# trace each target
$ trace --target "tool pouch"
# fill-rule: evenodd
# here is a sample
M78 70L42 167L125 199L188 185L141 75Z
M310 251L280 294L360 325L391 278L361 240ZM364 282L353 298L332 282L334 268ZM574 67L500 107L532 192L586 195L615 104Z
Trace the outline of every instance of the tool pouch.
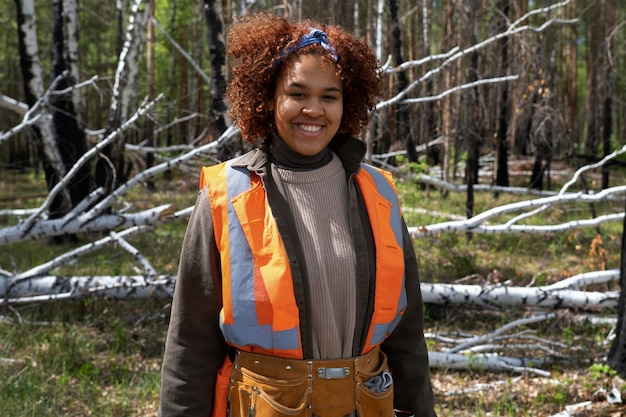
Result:
M368 389L364 382L388 369L386 355L377 348L367 354L360 357L338 360L297 360L267 356L237 351L229 391L230 398L229 417L343 417L355 412L359 417L393 417L393 383L382 392L374 392Z

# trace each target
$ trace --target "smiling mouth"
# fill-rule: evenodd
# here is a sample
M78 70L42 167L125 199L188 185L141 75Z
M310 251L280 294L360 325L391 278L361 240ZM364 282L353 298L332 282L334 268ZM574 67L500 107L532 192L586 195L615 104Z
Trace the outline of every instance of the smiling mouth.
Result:
M307 132L314 133L318 132L322 130L322 126L316 125L311 125L299 124L298 127L300 129Z

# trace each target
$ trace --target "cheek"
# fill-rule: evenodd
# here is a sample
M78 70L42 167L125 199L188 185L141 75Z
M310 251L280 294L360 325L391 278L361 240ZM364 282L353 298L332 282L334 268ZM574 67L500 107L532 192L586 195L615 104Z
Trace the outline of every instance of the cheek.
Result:
M334 114L336 114L336 119L340 121L343 119L343 112L344 110L343 103L338 103L338 104L335 109Z
M280 101L276 104L275 117L283 119L289 119L297 113L297 109L295 105L287 100L283 101Z

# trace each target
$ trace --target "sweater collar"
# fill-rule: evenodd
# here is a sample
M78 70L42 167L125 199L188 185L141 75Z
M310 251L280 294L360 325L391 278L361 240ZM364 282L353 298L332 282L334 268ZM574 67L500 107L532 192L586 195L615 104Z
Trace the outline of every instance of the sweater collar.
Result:
M352 174L356 173L360 168L360 164L366 152L366 144L362 141L358 139L350 137L342 137L336 136L329 145L330 150L336 153L342 162L347 173ZM269 144L264 142L260 147L240 157L233 164L234 167L244 167L259 174L265 171L265 167L270 160L269 155Z
M271 162L285 169L296 171L306 171L318 168L327 164L332 158L331 154L328 147L325 148L317 154L308 156L296 152L289 147L282 138L275 134L269 144L269 152Z

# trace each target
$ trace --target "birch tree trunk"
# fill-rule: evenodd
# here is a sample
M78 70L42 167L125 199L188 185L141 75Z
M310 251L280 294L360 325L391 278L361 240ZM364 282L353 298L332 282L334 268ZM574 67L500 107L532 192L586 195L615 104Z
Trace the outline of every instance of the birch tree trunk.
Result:
M60 179L64 176L66 171L61 154L56 141L52 118L44 102L47 98L44 94L44 86L39 56L37 30L34 0L16 0L17 20L20 59L26 102L30 109L38 107L40 114L34 127L33 131L39 154L46 178L47 187L50 191ZM69 192L66 188L54 201L54 206L50 211L51 216L59 216L68 212L72 205Z
M124 43L118 61L113 88L113 94L109 111L106 131L110 133L119 127L127 118L136 97L137 85L137 77L146 42L147 30L147 24L151 15L151 2L144 0L134 0ZM106 147L97 163L95 183L109 192L117 185L124 183L127 175L126 171L124 153L124 136L120 134L111 145Z

